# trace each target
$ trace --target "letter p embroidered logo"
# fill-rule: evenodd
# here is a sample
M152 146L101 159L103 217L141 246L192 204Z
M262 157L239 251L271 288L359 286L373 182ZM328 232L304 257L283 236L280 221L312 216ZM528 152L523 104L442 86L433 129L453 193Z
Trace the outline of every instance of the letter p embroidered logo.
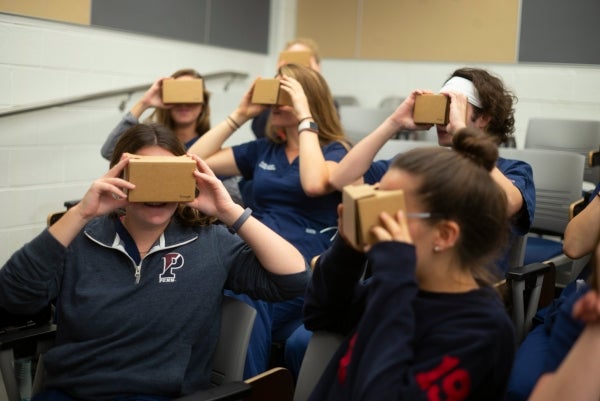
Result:
M184 259L182 255L178 253L168 253L162 258L163 262L163 272L159 276L159 283L170 282L175 282L175 278L176 276L173 270L183 267L184 263Z

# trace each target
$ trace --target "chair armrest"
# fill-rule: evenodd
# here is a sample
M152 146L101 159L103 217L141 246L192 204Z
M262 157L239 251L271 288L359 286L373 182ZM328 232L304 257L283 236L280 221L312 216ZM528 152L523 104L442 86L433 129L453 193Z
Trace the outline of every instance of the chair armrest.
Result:
M10 348L21 342L31 340L41 340L45 338L49 338L54 337L56 330L56 325L49 323L44 325L18 330L10 331L0 335L0 349Z
M551 268L547 263L537 262L526 265L514 267L510 268L506 273L506 279L508 280L523 281L547 272Z
M292 375L286 368L276 367L244 381L228 382L213 388L196 392L186 396L177 399L174 401L232 401L236 400L255 401L277 400L278 401L292 401L294 394L294 381Z
M230 401L241 400L250 395L252 387L251 385L243 381L238 381L234 382L228 382L213 388L199 391L176 399L175 401Z

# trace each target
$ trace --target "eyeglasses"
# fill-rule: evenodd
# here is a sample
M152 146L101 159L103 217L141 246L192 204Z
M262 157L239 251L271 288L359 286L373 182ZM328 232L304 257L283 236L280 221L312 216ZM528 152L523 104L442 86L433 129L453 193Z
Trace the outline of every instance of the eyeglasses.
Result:
M406 218L415 218L422 219L437 218L442 217L444 216L440 213L422 212L417 212L413 213L405 213Z

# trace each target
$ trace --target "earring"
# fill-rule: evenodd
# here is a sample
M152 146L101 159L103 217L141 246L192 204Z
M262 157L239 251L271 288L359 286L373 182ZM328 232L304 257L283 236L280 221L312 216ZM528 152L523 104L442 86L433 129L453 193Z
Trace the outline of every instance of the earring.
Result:
M435 245L433 249L435 253L436 252L440 252L441 251L441 247L437 245Z

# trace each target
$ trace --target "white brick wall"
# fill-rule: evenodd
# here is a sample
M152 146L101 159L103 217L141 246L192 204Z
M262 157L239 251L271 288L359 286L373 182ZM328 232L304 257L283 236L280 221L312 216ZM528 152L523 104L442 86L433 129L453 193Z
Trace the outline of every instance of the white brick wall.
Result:
M56 23L0 14L0 109L149 82L183 67L193 67L204 73L228 70L246 72L251 76L272 76L276 56L284 41L276 35L289 36L294 17L289 4L275 2L274 31L270 40L275 50L269 56L88 27ZM48 213L62 208L62 201L81 197L91 181L103 173L107 163L99 156L99 149L106 136L123 114L118 108L120 97L0 119L0 263L4 262L11 253L43 228ZM500 75L520 98L516 108L518 146L522 146L528 119L535 116L600 119L600 66L482 64ZM462 64L324 59L323 72L334 94L357 96L363 106L375 107L382 98L392 95L404 95L414 88L438 89L449 73ZM223 91L224 81L208 82L212 94L213 122L218 122L234 109L250 81L233 82L228 91ZM234 143L252 139L247 126L230 141Z
M266 56L101 29L64 24L0 14L0 109L4 109L128 86L149 83L180 68L192 67L205 74L225 70L244 71L252 77L263 74L266 68L275 63ZM100 155L100 148L105 138L123 115L118 106L127 96L117 97L0 118L0 260L0 265L15 251L44 227L47 213L63 209L63 201L80 198L91 182L106 170L107 162ZM207 86L213 95L211 104L213 121L218 122L234 108L250 83L250 79L231 83L228 92L224 90L225 80L208 81ZM232 137L231 144L252 139L248 126ZM142 93L138 93L127 104L128 109Z

